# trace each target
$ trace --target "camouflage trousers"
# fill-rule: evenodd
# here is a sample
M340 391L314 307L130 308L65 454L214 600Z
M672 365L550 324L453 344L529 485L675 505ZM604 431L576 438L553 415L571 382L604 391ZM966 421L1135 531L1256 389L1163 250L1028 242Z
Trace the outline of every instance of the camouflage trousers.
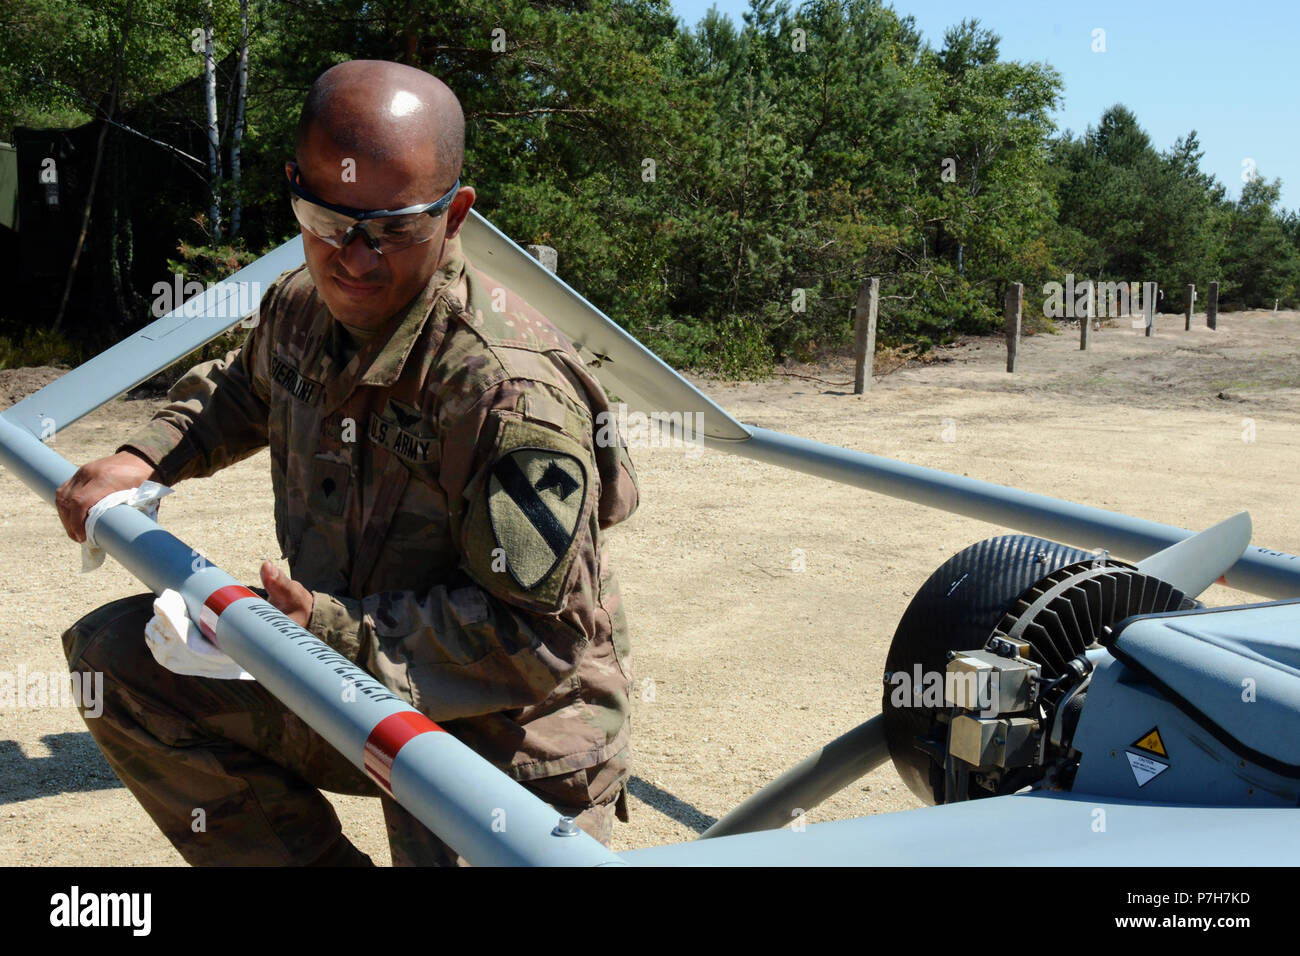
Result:
M144 640L144 627L153 614L151 593L115 601L86 615L62 635L70 671L104 674L104 706L101 716L85 718L87 726L114 771L190 865L277 865L370 866L372 861L343 834L335 809L320 791L380 797L394 865L465 865L465 861L257 682L177 676L156 663ZM625 820L624 790L598 766L559 778L529 781L525 786L607 846L610 842L616 811ZM589 802L589 794L618 797L600 805Z

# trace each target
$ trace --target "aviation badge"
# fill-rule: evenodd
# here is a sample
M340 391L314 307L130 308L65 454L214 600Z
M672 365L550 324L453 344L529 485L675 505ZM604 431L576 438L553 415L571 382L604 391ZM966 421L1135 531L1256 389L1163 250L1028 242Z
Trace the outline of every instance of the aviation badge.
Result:
M578 528L587 493L587 470L577 457L552 448L538 447L517 447L497 459L491 469L488 485L488 513L494 538L503 555L510 574L524 591L533 589L551 573L568 553Z

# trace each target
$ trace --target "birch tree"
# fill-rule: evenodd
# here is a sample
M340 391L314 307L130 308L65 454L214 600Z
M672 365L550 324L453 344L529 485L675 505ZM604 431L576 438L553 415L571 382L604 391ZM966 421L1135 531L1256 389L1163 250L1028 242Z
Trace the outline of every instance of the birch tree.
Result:
M211 191L210 214L211 237L213 242L219 241L222 235L219 187L221 177L220 154L220 138L217 114L216 79L216 65L214 45L214 32L212 18L212 0L208 0L205 10L203 37L206 119L206 126L209 149L209 167Z
M236 115L233 128L230 155L231 182L235 186L231 222L231 234L232 238L239 234L242 214L242 200L239 190L241 175L241 148L245 124L248 72L249 7L248 0L240 0L240 44L237 70Z

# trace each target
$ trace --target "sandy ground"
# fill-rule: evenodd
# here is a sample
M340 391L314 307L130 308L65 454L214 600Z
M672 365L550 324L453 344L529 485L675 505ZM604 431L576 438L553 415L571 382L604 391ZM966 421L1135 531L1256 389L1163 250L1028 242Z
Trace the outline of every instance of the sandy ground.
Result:
M642 483L642 508L612 535L611 546L623 582L635 648L633 821L615 830L615 850L687 840L808 752L879 712L883 661L897 622L915 591L948 556L981 538L1011 531L712 451L693 458L680 448L634 449ZM1005 349L998 338L970 341L880 378L866 396L851 395L851 368L842 360L795 370L824 380L784 377L757 383L695 379L707 393L744 422L1186 527L1204 526L1246 507L1253 515L1256 543L1292 553L1300 549L1294 478L1300 471L1300 313L1251 313L1221 316L1219 329L1184 332L1182 316L1161 316L1151 339L1126 327L1103 328L1081 354L1077 328L1024 340L1017 374L1005 373ZM108 769L74 708L6 706L0 713L0 863L26 865L180 864L181 859ZM57 517L7 472L0 472L0 672L66 672L58 635L68 624L97 605L141 589L114 561L92 575L79 575L79 550L63 536ZM163 504L163 524L230 572L252 582L262 556L277 556L265 452L208 481L184 486ZM117 400L58 434L53 447L77 463L108 453L152 412L150 402ZM887 765L808 813L811 822L919 806ZM389 861L381 813L372 799L337 797L345 829L378 862ZM39 370L0 373L0 404L42 380ZM1210 605L1238 603L1253 597L1217 586L1203 596Z

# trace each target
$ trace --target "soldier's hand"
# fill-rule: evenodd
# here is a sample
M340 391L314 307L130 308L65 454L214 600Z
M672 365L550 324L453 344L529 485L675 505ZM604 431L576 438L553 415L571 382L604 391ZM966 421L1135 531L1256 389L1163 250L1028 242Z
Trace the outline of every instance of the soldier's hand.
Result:
M149 462L127 450L83 465L76 473L57 489L55 501L61 521L69 537L79 543L86 541L85 522L91 507L112 492L135 488L153 476L154 468Z
M261 567L261 577L269 602L288 617L305 628L309 622L314 602L313 594L301 584L282 573L271 561L266 560Z

